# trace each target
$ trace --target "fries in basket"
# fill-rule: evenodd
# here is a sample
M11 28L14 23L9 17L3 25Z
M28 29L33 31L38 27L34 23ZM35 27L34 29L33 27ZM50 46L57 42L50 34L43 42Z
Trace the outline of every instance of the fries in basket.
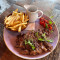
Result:
M28 22L29 18L28 20L28 15L23 13L24 12L19 12L18 14L18 9L14 10L16 11L13 11L12 15L11 15L7 17L5 17L4 21L5 27L14 31L22 32L21 31L22 29L23 31L24 27L25 29Z

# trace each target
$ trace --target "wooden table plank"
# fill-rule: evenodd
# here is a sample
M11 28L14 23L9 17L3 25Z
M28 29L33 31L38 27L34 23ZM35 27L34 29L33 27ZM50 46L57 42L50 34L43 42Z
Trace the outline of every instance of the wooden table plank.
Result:
M1 60L24 60L20 58L11 53L7 48L6 50L2 57L1 56Z

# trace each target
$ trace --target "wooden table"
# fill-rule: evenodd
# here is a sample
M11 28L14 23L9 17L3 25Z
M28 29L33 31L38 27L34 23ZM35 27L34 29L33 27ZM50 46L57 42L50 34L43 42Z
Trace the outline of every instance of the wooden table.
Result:
M16 56L8 50L3 40L3 27L4 29L3 21L4 17L11 13L11 12L17 8L19 8L20 11L21 9L21 7L17 7L16 5L12 5L11 7L4 12L3 12L1 16L0 14L0 60L25 60ZM37 59L40 60L60 60L60 40L59 40L58 44L55 50L49 55L41 59ZM58 16L54 16L56 17L52 19L56 22L56 23L59 30L60 32L60 18L59 20L60 16L60 15ZM59 38L60 39L60 35ZM24 10L24 9L23 8L23 10Z

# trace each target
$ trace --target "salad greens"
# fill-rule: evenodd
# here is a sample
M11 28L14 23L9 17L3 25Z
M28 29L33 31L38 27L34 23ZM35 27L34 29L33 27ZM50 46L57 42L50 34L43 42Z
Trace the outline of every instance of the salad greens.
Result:
M49 17L51 18L55 17L53 16Z
M43 36L41 37L45 37L43 38L38 38L39 41L42 41L53 42L53 40L48 40L46 37L45 33L41 35Z
M40 41L46 41L44 39L40 38L37 39Z
M45 27L48 28L48 25L47 22Z
M43 35L42 33L42 37L45 37L45 32Z
M28 43L25 39L25 45L28 44Z
M28 44L32 47L33 51L35 48L33 44L29 41L28 40Z
M53 31L54 30L51 30L51 34Z
M45 40L48 42L53 42L53 40Z
M28 44L31 46L32 50L36 49L35 48L35 47L31 42L30 40L26 41L25 39L25 45Z
M49 24L52 24L52 22L53 21L49 20Z
M38 37L38 32L37 33L36 31L35 36Z
M42 41L44 41L51 42L52 44L53 40L49 40L40 38L37 40Z

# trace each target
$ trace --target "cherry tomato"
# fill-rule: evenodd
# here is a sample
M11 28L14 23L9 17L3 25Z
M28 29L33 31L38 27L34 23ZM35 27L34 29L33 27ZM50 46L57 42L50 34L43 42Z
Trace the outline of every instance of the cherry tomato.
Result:
M46 26L44 22L43 26L45 27Z
M40 20L41 21L43 21L45 19L41 17Z
M49 27L47 28L50 30L52 30L52 24L49 24L49 21L43 18L40 18L40 24L45 28Z
M48 24L48 27L52 26Z
M49 23L49 21L47 20L44 21L47 23Z
M42 22L40 21L41 26L42 24Z
M44 21L40 21L40 24L43 25L44 23Z
M50 25L49 30L52 30L52 27Z

